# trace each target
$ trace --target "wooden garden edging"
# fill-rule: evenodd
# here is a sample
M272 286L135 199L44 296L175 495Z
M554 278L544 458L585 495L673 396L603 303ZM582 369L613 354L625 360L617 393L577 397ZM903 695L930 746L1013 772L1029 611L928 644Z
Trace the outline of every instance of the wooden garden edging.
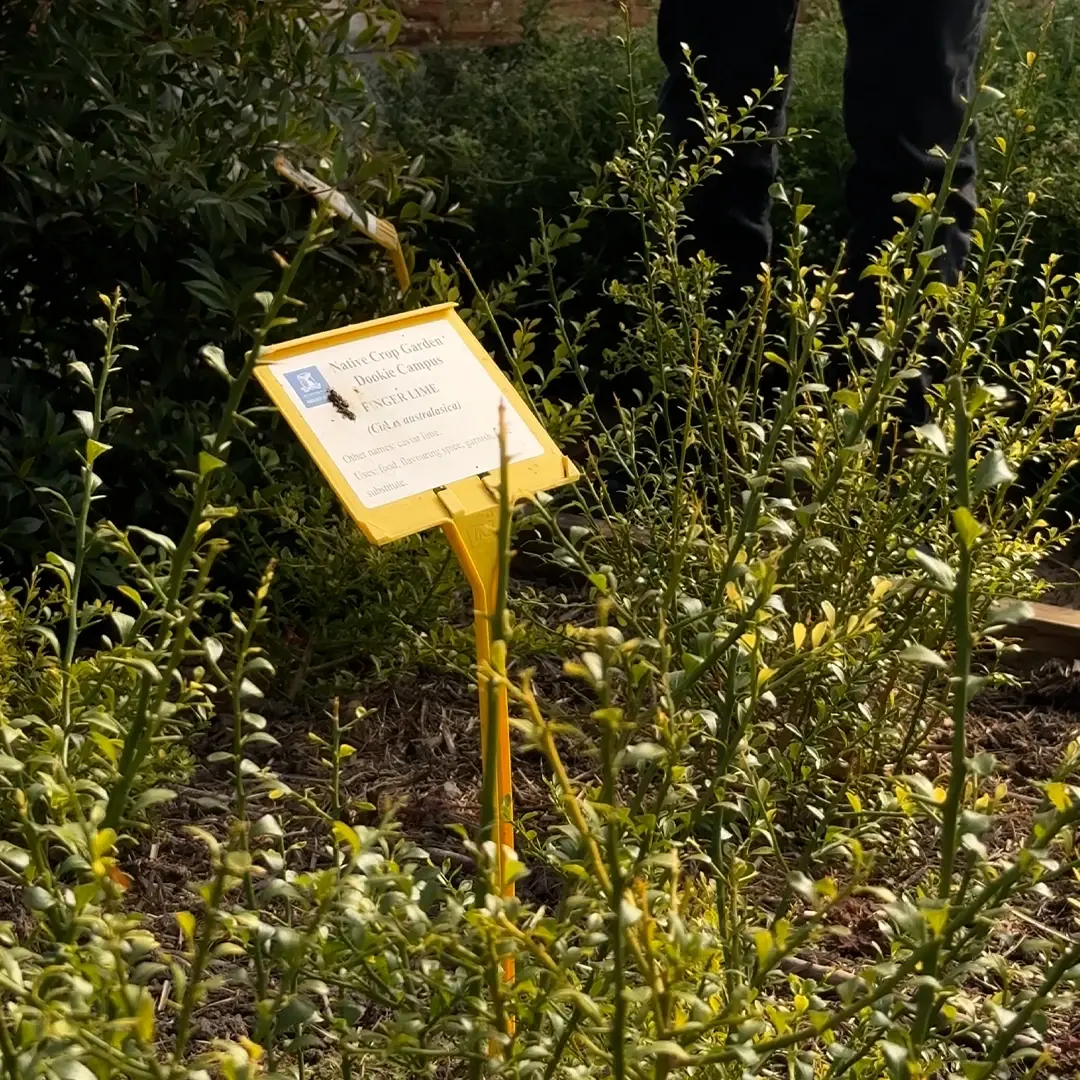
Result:
M1029 603L1030 614L1027 619L1012 626L1008 635L1019 638L1025 650L1051 657L1062 659L1080 659L1080 611L1071 608L1042 603Z

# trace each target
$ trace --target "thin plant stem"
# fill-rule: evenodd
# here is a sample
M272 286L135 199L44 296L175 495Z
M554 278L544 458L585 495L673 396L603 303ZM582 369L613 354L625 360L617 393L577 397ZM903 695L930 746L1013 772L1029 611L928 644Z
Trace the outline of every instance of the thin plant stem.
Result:
M325 210L321 208L313 216L312 221L292 260L285 264L277 289L267 305L264 316L253 336L253 346L247 355L239 373L230 379L230 390L217 428L209 443L210 458L220 461L235 427L243 395L253 376L268 337L277 325L281 310L289 298L289 291L302 264L319 243L325 218ZM194 486L187 524L173 554L163 602L165 616L154 641L155 651L163 650L167 645L181 590L199 541L204 531L204 517L217 469L212 467L201 469ZM152 718L148 707L154 682L147 673L141 679L137 704L131 725L125 736L118 766L118 776L109 796L104 822L105 826L115 828L119 825L132 786L147 751ZM164 672L160 681L167 684L170 672Z

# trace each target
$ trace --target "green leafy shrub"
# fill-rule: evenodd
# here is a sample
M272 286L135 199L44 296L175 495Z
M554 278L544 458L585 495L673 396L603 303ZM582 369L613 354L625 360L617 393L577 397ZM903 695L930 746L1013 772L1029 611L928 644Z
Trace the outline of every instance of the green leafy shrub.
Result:
M11 694L11 681L17 660L18 652L14 639L13 628L15 618L14 603L4 590L0 587L0 708Z
M195 454L215 384L196 354L204 340L218 340L230 355L241 345L253 297L265 290L275 271L273 245L303 235L309 203L275 175L271 161L280 149L327 176L368 211L397 219L406 233L431 211L436 196L418 161L382 145L358 51L364 49L390 66L401 58L389 50L400 22L396 12L373 0L337 6L302 0L270 4L250 0L174 5L118 0L53 4L21 0L7 5L0 35L0 263L0 543L12 557L39 557L50 537L72 535L39 489L61 485L70 497L78 487L64 467L77 442L68 418L74 406L63 377L66 362L94 344L85 314L92 295L123 285L135 334L147 357L137 376L123 371L113 383L114 396L136 415L116 436L145 464L139 471L104 463L116 512L132 522L171 511L168 470L174 452ZM306 273L301 325L316 328L382 311L401 299L382 251L354 233ZM240 484L260 482L258 466L253 461L237 472Z
M277 562L273 591L273 621L284 637L272 648L291 658L293 694L312 689L329 675L336 691L344 692L351 678L369 684L374 676L399 676L435 652L454 654L471 651L468 641L455 624L440 621L430 626L431 617L457 611L461 627L469 624L467 608L460 601L461 578L440 535L422 535L388 547L376 547L365 542L350 519L344 518L333 494L317 480L305 476L301 487L285 469L272 470L273 483L253 493L240 542L246 546L245 561L249 566Z
M1015 10L1004 9L998 14L1002 22L1002 42L1013 58L1009 73L1012 79L1019 79L1023 69L1020 59L1031 49L1040 56L1039 77L1031 102L1031 122L1042 135L1030 145L1027 160L1031 175L1045 179L1048 193L1053 198L1044 209L1044 218L1036 237L1040 255L1053 250L1071 259L1080 243L1080 224L1077 220L1078 192L1074 170L1066 166L1067 157L1080 142L1080 84L1076 56L1080 8L1074 0L1064 0L1052 6L1049 16L1039 5L1021 5Z
M910 195L923 220L886 249L871 274L881 282L880 323L859 337L844 329L842 273L803 262L812 207L798 200L787 204L796 223L782 268L766 278L749 316L731 326L716 323L707 308L716 267L701 257L684 265L675 239L683 189L701 177L674 167L660 177L640 164L664 156L653 129L612 164L621 197L582 207L587 216L626 206L643 224L647 241L643 280L609 287L626 312L624 345L609 358L617 370L645 372L649 393L594 429L589 445L596 482L582 505L592 528L578 527L587 544L566 536L564 558L581 568L636 634L666 643L674 703L693 698L701 681L718 680L728 694L756 685L755 664L762 665L772 688L783 676L768 646L787 652L806 694L796 716L760 719L763 744L779 733L798 766L783 784L820 783L819 771L829 759L846 771L848 749L875 773L898 751L897 769L934 719L933 671L943 666L934 644L910 637L924 618L947 626L956 577L941 556L958 550L957 523L995 552L971 569L975 625L993 626L992 605L1028 588L1037 594L1036 564L1046 549L1070 535L1049 526L1043 516L1078 457L1071 392L1074 279L1059 272L1055 256L1034 277L1042 298L1007 321L996 313L1012 309L1039 198L1033 192L1013 218L1010 187L1026 172L1021 152L1029 115L1020 105L1000 138L1002 149L976 245L981 254L967 281L953 290L932 279L924 243L940 216L933 196ZM533 319L515 323L511 366L553 376L527 362L535 351L578 373L591 358L586 333L561 317L562 294L553 293L550 346ZM930 396L935 420L901 438L892 413L922 355L939 356L943 381ZM801 657L807 642L815 649L839 635L863 640L870 651L847 669L838 656L824 687L810 690ZM901 709L885 721L866 712L872 685L900 686L892 658L903 653L931 666L887 706ZM989 498L987 522L973 523L967 502L950 517L943 503L959 460L978 462L964 499ZM737 700L729 697L724 713L730 756L745 733ZM888 599L901 640L878 637L876 610ZM1012 486L1031 461L1041 462L1041 480L1025 493ZM729 136L722 116L713 134L716 163ZM784 631L763 631L778 616ZM714 726L715 705L701 700ZM961 412L955 395L969 385ZM702 694L715 703L718 686Z
M558 26L541 15L526 22L521 43L485 49L447 48L423 53L415 69L381 87L388 126L406 148L423 153L429 170L445 181L449 198L463 207L463 217L450 227L435 227L428 238L434 254L444 258L457 250L479 280L490 281L508 273L533 238L538 210L555 220L571 207L570 193L594 181L594 162L609 160L622 141L620 117L631 100L635 109L651 111L661 82L662 67L648 31L634 31L630 40L637 57L633 88L628 99L625 59L609 38L584 34L577 27ZM589 275L600 278L613 265L630 255L631 237L590 237L580 259ZM612 19L612 34L623 31L618 18Z

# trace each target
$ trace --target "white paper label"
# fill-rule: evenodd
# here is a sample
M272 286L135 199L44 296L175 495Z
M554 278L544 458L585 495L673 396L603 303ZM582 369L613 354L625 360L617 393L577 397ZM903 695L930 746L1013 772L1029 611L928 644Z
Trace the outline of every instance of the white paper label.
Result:
M366 508L377 507L472 476L499 469L498 414L503 394L455 328L444 321L432 321L321 348L271 364L269 369L295 403L299 412ZM517 463L543 454L540 443L513 406L507 403L506 418L508 459Z

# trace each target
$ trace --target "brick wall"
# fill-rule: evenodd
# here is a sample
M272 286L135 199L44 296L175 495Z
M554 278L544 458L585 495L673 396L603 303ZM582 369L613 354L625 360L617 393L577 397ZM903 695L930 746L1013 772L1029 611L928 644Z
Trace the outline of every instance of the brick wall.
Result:
M480 45L504 44L514 41L520 34L521 17L531 0L398 0L408 23L405 39L407 43L417 45L442 43ZM620 0L548 0L542 17L557 23L573 23L600 33L622 22ZM654 0L629 0L631 15L636 25L644 25L652 16Z

